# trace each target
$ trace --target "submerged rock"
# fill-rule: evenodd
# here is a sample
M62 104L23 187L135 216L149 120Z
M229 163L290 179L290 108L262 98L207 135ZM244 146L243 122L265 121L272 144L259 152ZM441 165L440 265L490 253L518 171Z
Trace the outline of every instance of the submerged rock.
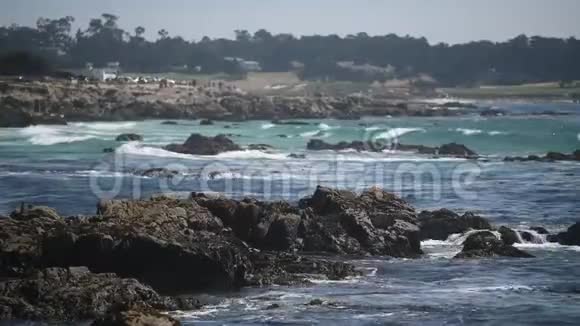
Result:
M241 150L241 148L225 135L220 135L213 137L208 137L197 134L192 134L185 142L184 144L171 144L166 146L165 149L169 151L186 154L195 155L216 155L223 152Z
M471 229L476 230L491 229L491 225L485 218L475 215L471 212L467 212L462 216L459 215L452 211L445 209L441 209L437 211L424 211L419 214L419 226L421 230L420 235L421 240L426 240L430 239L435 240L446 240L450 235L454 234L463 233Z
M497 238L495 234L489 231L482 231L470 235L464 242L462 251L454 257L457 258L473 258L492 257L503 256L507 257L530 258L534 257L533 255L506 244L501 240Z
M200 121L200 125L203 126L212 125L215 123L212 120L208 119L204 119Z
M116 141L120 142L137 141L143 141L143 136L136 134L132 133L128 133L126 134L122 134L116 137Z

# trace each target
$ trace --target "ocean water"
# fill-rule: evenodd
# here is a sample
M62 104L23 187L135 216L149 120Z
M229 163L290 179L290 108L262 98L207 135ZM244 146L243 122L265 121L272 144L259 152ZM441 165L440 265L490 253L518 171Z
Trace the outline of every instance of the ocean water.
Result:
M318 184L360 191L376 185L399 194L420 210L446 207L461 212L470 210L489 218L493 223L522 229L541 225L556 233L580 219L580 163L502 162L505 156L543 154L548 151L571 152L580 148L580 106L569 104L516 104L498 103L500 107L519 115L500 117L471 116L447 118L372 117L354 121L334 120L305 120L309 125L274 125L268 121L218 122L210 126L200 126L198 121L177 121L179 125L162 125L161 121L74 123L64 126L39 126L16 129L0 129L0 215L7 215L22 202L55 207L62 215L93 214L99 198L143 198L157 193L186 194L192 191L221 192L236 198L248 196L269 200L296 200L312 193ZM364 276L339 282L317 282L311 286L246 289L236 293L208 294L217 303L200 311L176 313L185 324L321 324L344 325L401 324L451 325L472 324L498 325L503 324L577 324L580 317L580 249L545 243L541 236L522 246L538 257L530 260L500 259L457 261L449 259L461 248L461 234L444 241L424 241L425 257L417 260L383 259L353 260L353 264L365 271ZM167 152L161 147L170 143L182 143L192 132L207 135L228 134L239 145L268 144L273 148L265 152L244 150L211 156L193 156ZM483 156L478 160L439 158L396 151L397 143L435 146L450 142L463 143ZM378 140L391 145L391 150L379 153L306 151L306 143L314 137L331 143L356 140ZM180 171L180 176L171 179L141 177L139 171L161 167ZM114 140L117 135L129 132L144 135L144 142L119 143ZM547 111L566 111L568 115L550 116L531 113ZM306 305L312 298L326 301L322 306ZM290 153L305 155L305 158L289 158ZM103 153L104 148L112 148L114 153Z

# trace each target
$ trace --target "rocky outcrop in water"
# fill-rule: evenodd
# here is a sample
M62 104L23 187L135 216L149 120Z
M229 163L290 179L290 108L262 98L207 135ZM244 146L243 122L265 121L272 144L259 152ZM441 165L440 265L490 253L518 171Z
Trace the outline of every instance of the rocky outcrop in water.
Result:
M477 158L478 154L464 145L455 143L445 144L439 147L432 147L421 145L397 144L399 143L386 144L379 141L359 141L345 142L345 141L334 144L328 143L320 139L311 139L307 144L307 149L316 151L323 150L332 150L336 151L347 150L355 150L360 152L364 151L373 152L381 152L385 150L394 150L408 152L415 152L421 154L426 154L465 158Z
M559 233L555 235L549 235L547 239L551 242L557 242L563 245L567 245L580 246L580 221L571 226L564 232Z
M419 214L420 238L422 240L426 240L430 239L435 240L445 240L451 235L464 233L469 230L483 230L492 229L492 227L488 221L484 218L476 215L470 212L467 212L461 216L454 212L446 209L441 209L437 211L424 211Z
M132 133L128 133L126 134L122 134L118 136L117 136L115 140L119 142L138 141L143 141L143 136L136 134Z
M359 195L350 192L318 187L314 195L301 201L300 207L295 207L283 202L264 203L249 199L238 201L222 198L211 198L204 195L193 194L193 199L200 205L208 209L222 220L225 226L231 227L236 236L259 248L277 250L295 250L307 252L322 252L338 254L363 254L386 255L401 257L412 257L421 254L416 214L413 208L396 196L378 189L372 189Z
M220 135L213 137L208 137L198 134L192 134L185 142L184 144L172 144L168 145L163 149L170 151L184 154L197 155L216 155L223 152L241 150L241 148L225 135Z
M533 161L546 162L569 161L580 161L580 150L577 150L572 153L568 154L557 152L549 152L543 156L534 155L530 155L526 157L506 157L503 161L510 162L520 162Z
M490 231L481 231L469 235L463 244L463 248L461 252L454 257L456 258L463 259L489 257L505 257L528 258L533 258L534 256L526 252L520 250L512 246L507 244Z

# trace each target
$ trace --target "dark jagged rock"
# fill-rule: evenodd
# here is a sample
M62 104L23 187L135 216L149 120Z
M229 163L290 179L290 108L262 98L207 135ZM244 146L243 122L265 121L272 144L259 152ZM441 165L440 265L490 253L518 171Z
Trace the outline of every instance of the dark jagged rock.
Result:
M510 245L506 245L503 241L497 238L496 235L489 231L482 231L470 235L464 242L462 251L454 257L462 259L471 258L494 257L500 256L524 258L531 258L535 256L520 250Z
M311 139L307 145L307 150L332 150L337 151L351 149L359 151L379 151L380 145L376 145L372 143L368 142L359 141L347 142L340 142L336 144L329 144L322 140L318 139Z
M566 231L553 236L549 236L548 239L551 242L557 242L563 245L580 246L580 222L578 222L573 225L569 227Z
M137 134L129 133L127 134L122 134L116 137L116 141L120 142L137 141L143 141L143 136Z
M353 265L337 261L300 256L295 254L285 253L252 252L249 257L254 267L254 272L247 275L247 285L254 286L260 286L273 284L288 285L309 284L311 279L341 280L348 277L360 275L360 272L356 271Z
M305 250L312 251L325 251L343 253L365 253L403 257L415 256L421 253L419 241L419 230L414 209L404 201L393 194L374 188L364 192L359 196L351 192L319 187L311 198L302 201L302 205L307 208L303 221L302 229L304 234L304 242Z
M343 254L374 254L398 256L415 256L421 253L416 222L416 214L413 208L396 196L378 189L372 189L358 196L351 192L319 187L312 197L301 201L302 211L285 203L263 203L247 199L242 201L220 198L209 198L203 195L193 194L194 200L220 218L226 226L231 227L237 237L260 248L282 250L300 250L308 252L327 252Z
M200 121L200 125L205 126L212 125L215 123L212 120L208 119L204 119Z
M174 152L193 155L216 155L223 152L241 150L241 148L225 135L220 135L213 137L206 137L199 134L192 134L185 142L184 144L171 144L165 147L165 149Z
M141 172L139 172L140 177L141 176L155 178L172 178L178 175L179 175L179 171L171 170L164 168L151 168Z
M449 143L451 144L445 144L439 147L438 152L439 155L441 155L459 157L477 157L477 153L476 153L472 150L466 147L465 145L461 144L453 143Z
M179 321L166 314L162 314L155 310L135 309L129 310L118 310L109 313L105 316L93 322L90 326L178 326L182 324Z
M89 320L103 317L106 312L120 305L129 306L135 305L144 307L165 309L164 300L152 289L132 279L122 279L113 274L93 274L85 267L71 267L67 268L50 268L40 270L26 279L10 280L0 282L0 310L2 319L69 321Z
M387 149L402 151L416 152L420 154L440 155L467 158L477 158L478 154L468 148L464 145L455 143L445 144L440 147L432 147L421 145L414 145L394 143L383 143L379 141L364 141L340 142L335 144L331 144L319 139L311 139L307 145L307 150L332 150L337 151L346 150L350 150L374 152L381 152Z
M512 245L516 243L520 243L520 241L518 235L516 231L510 228L503 226L501 226L497 231L501 234L501 238L503 242L507 245Z
M113 148L104 148L103 151L103 153L114 153L115 151L115 149Z
M446 240L450 235L454 234L463 233L471 229L479 230L486 229L491 229L491 225L485 218L475 215L471 212L467 212L462 216L459 215L447 209L441 209L437 211L424 211L419 214L419 225L421 230L420 235L421 240L425 240L429 239L436 240Z

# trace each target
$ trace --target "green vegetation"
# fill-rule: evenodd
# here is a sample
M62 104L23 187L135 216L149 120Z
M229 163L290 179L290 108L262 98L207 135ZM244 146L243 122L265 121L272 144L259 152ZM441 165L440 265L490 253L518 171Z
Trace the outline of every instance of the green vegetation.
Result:
M290 34L273 34L263 29L253 33L243 30L235 30L235 39L212 39L205 37L199 41L188 41L165 30L159 30L157 40L146 40L144 27L138 26L132 31L125 31L118 26L119 16L104 14L98 18L92 19L87 27L72 34L71 29L75 18L39 19L35 28L18 26L0 27L0 55L24 51L42 57L53 66L63 69L82 68L88 61L96 67L103 66L110 62L119 62L124 72L156 73L171 71L209 75L223 73L244 78L246 69L238 63L243 62L265 72L281 72L296 71L301 78L306 80L370 82L414 78L421 75L432 77L440 86L507 85L553 81L562 81L563 87L571 81L580 79L580 42L574 38L564 39L522 35L507 41L498 43L483 41L452 45L442 43L430 44L425 38L401 37L396 35L370 36L364 33L342 37L336 35L296 37Z

